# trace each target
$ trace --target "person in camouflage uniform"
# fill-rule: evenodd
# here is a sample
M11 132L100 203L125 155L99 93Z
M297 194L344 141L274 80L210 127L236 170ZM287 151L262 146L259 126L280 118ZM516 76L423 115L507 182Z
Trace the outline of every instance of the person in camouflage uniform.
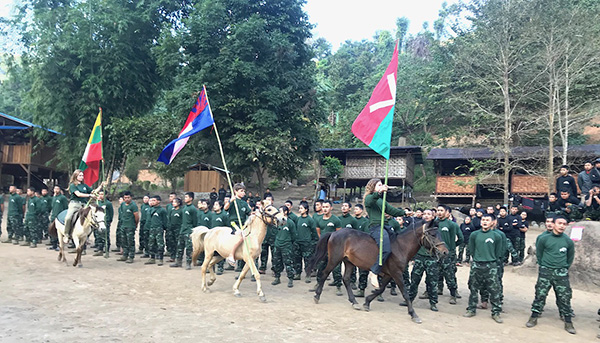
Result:
M114 216L114 210L111 201L106 198L104 190L98 193L97 205L103 208L105 213L105 218L106 230L102 232L99 229L96 238L97 252L92 256L103 256L104 252L110 250L110 229Z
M449 302L451 304L456 304L456 298L459 296L457 291L456 268L456 247L464 242L464 237L458 225L450 219L451 213L451 209L446 205L441 205L437 207L438 226L440 234L450 253L448 256L440 260L440 277L438 285L438 295L440 290L443 290L443 280L445 279L451 295Z
M16 245L23 239L24 233L23 223L24 205L24 200L17 192L16 186L12 185L9 188L10 197L9 198L7 231L9 240Z
M51 208L50 221L53 222L59 214L63 211L68 209L68 199L63 195L61 187L57 185L53 189L53 195L51 203ZM51 237L51 247L47 248L50 250L58 250L58 237Z
M481 217L481 229L471 233L469 240L469 249L472 253L473 261L471 265L468 284L469 285L470 293L467 310L464 317L471 317L475 316L477 307L479 293L484 289L489 296L492 306L492 317L498 324L503 322L500 316L502 309L502 290L498 273L498 264L502 264L504 253L506 239L497 231L492 230L494 223L494 218L492 214L486 213Z
M139 222L139 213L137 205L132 200L132 194L128 191L123 192L123 202L120 207L120 211L121 211L119 220L121 225L121 230L122 234L121 238L122 242L123 253L122 257L117 260L119 261L124 261L127 263L133 263L135 255L135 234L136 228Z
M168 236L170 235L175 237L168 240L165 239L168 254L170 258L169 262L174 262L177 255L178 236L179 236L181 230L182 218L182 202L180 198L176 197L171 202L172 207L169 213L168 211L168 217L167 230L165 231L165 235ZM196 218L197 220L197 214L195 214Z
M167 255L171 256L176 256L177 242L177 238L178 230L175 232L169 228L168 224L166 228L165 226L164 238ZM168 221L171 217L171 214L174 208L173 204L173 200L178 197L176 192L171 192L169 195L169 199L167 204L165 208L166 210Z
M48 230L50 222L49 220L50 212L51 212L52 198L48 193L48 188L42 188L41 190L40 201L42 205L42 210L40 216L40 225L42 236L40 239L48 239ZM51 245L51 243L47 243L47 245Z
M223 210L224 202L218 199L213 205L213 211L210 217L211 218L210 229L217 227L230 227L230 221L229 216L227 212ZM221 261L217 263L216 274L218 275L222 275L224 271L224 266L225 260L221 260Z
M292 220L287 220L284 225L277 227L277 232L274 245L274 253L272 259L274 278L272 285L276 285L281 283L280 279L281 273L285 267L288 278L288 287L293 287L293 281L295 274L293 265L294 261L293 256L293 246L297 238L297 234L295 222ZM289 214L289 208L286 206L281 206L280 211L285 217L287 219Z
M164 232L168 225L168 217L167 212L164 208L160 206L161 196L155 195L150 198L149 203L151 207L150 216L146 219L149 221L150 229L148 245L148 249L150 253L150 259L144 263L145 265L156 264L159 266L163 266L163 258L165 249Z
M415 299L418 293L418 288L424 272L426 276L425 282L426 286L426 296L429 300L431 310L437 312L437 308L438 296L437 292L439 276L439 262L423 247L420 248L414 258L414 264L410 276L411 281L408 293L411 301ZM426 223L432 221L434 215L432 210L428 209L423 211L423 219Z
M316 227L313 219L309 215L309 206L307 202L301 202L299 206L299 212L300 214L295 221L297 234L296 244L299 254L299 259L294 259L294 270L296 274L294 278L299 280L302 272L302 263L303 259L306 267L313 254L315 246L318 240L318 236L316 231ZM305 283L310 283L311 279L310 275L305 275Z
M42 206L39 198L35 196L35 188L30 186L27 190L27 210L25 216L25 232L26 240L20 245L24 246L28 245L32 248L36 248L39 238L40 234L39 217L42 210Z
M268 262L269 252L270 251L272 257L273 253L274 244L276 233L276 227L273 225L267 225L267 231L264 239L261 246L260 262L259 273L261 274L265 274ZM264 206L273 205L269 200L264 202ZM261 206L260 203L257 203L257 206Z
M119 204L118 213L118 218L116 232L116 248L115 248L110 251L117 252L117 254L122 254L123 241L125 240L124 234L122 226L122 219L124 203L123 196L121 193L118 200Z
M139 243L139 248L136 254L141 254L145 253L148 254L148 239L149 229L146 224L147 224L148 212L150 210L149 201L149 195L144 195L142 204L140 207L140 220Z
M338 231L341 227L341 222L338 217L332 214L332 204L330 200L323 200L322 207L323 214L316 222L316 230L320 238L322 234ZM336 287L336 296L342 296L343 294L341 289L342 281L341 268L336 267L332 270L333 278L333 282L328 285ZM326 268L328 257L317 264L317 282L319 282L322 276L322 272ZM317 286L314 287L311 291L315 290Z
M358 224L358 230L369 234L369 219L364 212L364 208L362 204L356 204L354 207L354 214ZM355 297L365 297L365 290L367 286L368 280L369 270L365 270L359 269L358 291L355 295Z
M524 211L520 213L521 220L521 224L519 229L520 233L520 236L519 245L517 248L519 259L520 264L522 264L524 260L525 256L526 236L526 232L528 231L529 227L529 223L527 220L527 212Z
M564 321L564 327L566 331L572 334L577 333L572 322L572 310L571 305L572 291L570 285L568 271L574 260L575 251L573 242L564 232L567 225L567 219L561 216L555 218L552 232L539 237L536 243L536 251L537 261L539 265L538 278L535 287L535 297L532 305L531 316L526 324L527 327L533 327L537 324L537 320L545 305L546 298L550 289L553 288L555 293L560 316Z
M198 210L193 206L194 192L187 192L184 196L185 207L184 205L181 212L182 216L180 228L178 235L178 243L175 263L170 265L170 267L181 267L182 265L183 254L185 249L186 257L186 270L191 270L191 257L193 248L190 236L194 227L198 226L198 221L199 217ZM203 208L207 205L205 199ZM203 255L201 261L204 261Z

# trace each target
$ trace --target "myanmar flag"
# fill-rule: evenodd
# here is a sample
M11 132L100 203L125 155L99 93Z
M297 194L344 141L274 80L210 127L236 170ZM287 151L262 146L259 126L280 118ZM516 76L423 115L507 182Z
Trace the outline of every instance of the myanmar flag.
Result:
M389 159L390 153L391 137L396 95L397 69L398 63L398 45L396 44L392 59L383 76L375 88L368 103L355 120L352 126L352 131L355 136L384 158Z
M87 145L81 161L79 167L84 173L84 183L89 186L91 186L99 180L100 162L103 158L102 145L102 128L101 123L102 113L102 109L100 108Z

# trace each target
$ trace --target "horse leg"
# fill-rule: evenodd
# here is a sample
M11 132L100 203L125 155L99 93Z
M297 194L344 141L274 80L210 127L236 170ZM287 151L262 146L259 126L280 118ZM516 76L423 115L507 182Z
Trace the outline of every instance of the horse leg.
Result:
M344 266L343 283L346 288L349 302L351 303L353 308L357 310L361 310L360 306L358 304L353 293L350 282L351 275L354 270L354 265L348 261L344 261Z
M369 295L365 298L365 302L363 305L363 309L367 311L371 310L370 309L370 305L371 301L384 292L388 283L390 282L392 278L388 275L386 273L383 277L379 287L375 292Z
M237 297L241 297L241 294L239 290L239 287L246 274L250 267L247 261L243 268L233 286L234 295Z
M329 256L328 261L326 266L323 270L321 274L321 277L315 289L315 292L314 301L317 305L318 304L326 279L333 270L341 261L342 260L334 261L333 260L331 256Z
M213 254L214 253L209 253L205 251L205 257L201 267L201 282L202 286L201 288L203 292L207 292L208 290L208 286L206 280L206 272L209 267L209 264L212 258ZM211 276L212 274L212 269L211 271Z
M75 260L73 264L74 267L76 267L80 261L82 252L83 250L83 246L80 239L74 239L74 242L76 246L76 255ZM81 264L80 267L82 267Z
M223 259L225 259L219 256L214 256L213 254L213 256L210 260L209 266L208 266L210 274L210 279L208 282L208 286L210 286L215 282L217 278L214 270L214 266Z
M408 308L408 312L414 322L420 324L423 322L418 316L415 311L406 286L404 282L401 271L396 270L392 275L406 303Z
M252 267L251 272L253 271L257 272L253 274L256 280L257 288L257 295L259 296L259 300L262 302L266 302L266 298L262 289L261 277L259 272L258 271L258 267L255 263L255 258L252 258L251 263L252 263ZM248 265L248 263L245 264Z
M59 242L59 249L58 260L59 262L63 262L63 260L66 264L66 258L64 253L64 249L63 234L59 231L57 229L57 233Z

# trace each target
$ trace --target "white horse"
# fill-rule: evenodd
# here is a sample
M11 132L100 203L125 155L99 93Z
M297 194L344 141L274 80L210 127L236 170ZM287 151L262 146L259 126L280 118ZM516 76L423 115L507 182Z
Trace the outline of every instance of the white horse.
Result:
M193 244L193 253L192 258L194 266L199 255L204 251L205 257L202 266L202 291L208 292L208 286L212 285L216 279L213 267L217 262L223 260L223 256L229 256L234 244L239 241L239 234L243 234L245 242L239 245L234 254L236 260L244 260L246 263L237 280L233 286L234 296L240 296L239 286L250 268L256 279L257 287L257 294L262 302L266 301L262 288L260 277L254 260L261 254L262 242L266 234L267 225L281 225L285 222L285 218L276 207L269 205L262 211L251 215L248 219L242 232L232 236L230 227L216 227L212 229L202 226L194 228L193 232L190 236ZM210 272L210 281L206 282L206 273L208 269ZM219 254L215 256L215 251Z
M94 204L90 204L90 205L81 209L73 215L73 227L71 235L74 242L77 254L74 261L73 266L77 266L82 267L81 260L81 255L83 250L83 246L93 229L106 230L104 209ZM58 260L61 261L67 262L64 251L64 244L68 243L69 238L65 233L65 225L56 218L51 225L48 232L52 235L58 235L59 245L59 251Z

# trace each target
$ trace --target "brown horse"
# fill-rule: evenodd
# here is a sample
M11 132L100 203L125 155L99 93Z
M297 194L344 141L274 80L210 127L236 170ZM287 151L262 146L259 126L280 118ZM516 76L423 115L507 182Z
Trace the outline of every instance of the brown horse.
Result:
M319 282L316 288L314 299L315 303L319 302L325 280L329 274L339 263L344 262L345 270L343 277L343 282L348 294L348 299L355 309L360 310L350 285L350 278L354 266L367 271L377 261L379 250L375 242L368 234L361 231L344 228L338 231L322 235L318 242L314 256L307 268L306 275L310 275L310 273L319 262L324 260L328 257L328 263L323 271ZM408 312L415 323L422 323L420 319L415 312L406 287L403 282L402 273L422 245L438 258L449 253L439 234L437 228L430 223L420 223L397 234L390 235L391 254L382 268L382 281L377 291L366 297L363 308L368 311L372 300L385 291L386 285L394 278L408 306Z
M245 265L233 287L234 295L240 296L239 286L247 273L250 268L256 279L257 287L257 294L262 302L266 301L262 288L260 277L255 264L255 260L261 253L261 245L266 233L267 225L283 225L285 218L276 207L269 205L262 211L252 214L248 219L241 233L244 235L245 242L238 246L235 252L235 260L245 260ZM231 235L231 227L216 227L211 229L201 226L194 229L190 236L193 246L192 260L195 266L198 257L203 251L205 255L202 267L202 291L208 292L208 286L212 285L217 278L212 267L218 262L224 259L222 256L229 256L233 246L239 239L237 235ZM206 273L208 269L210 272L210 281L206 282ZM219 255L214 255L216 251Z

